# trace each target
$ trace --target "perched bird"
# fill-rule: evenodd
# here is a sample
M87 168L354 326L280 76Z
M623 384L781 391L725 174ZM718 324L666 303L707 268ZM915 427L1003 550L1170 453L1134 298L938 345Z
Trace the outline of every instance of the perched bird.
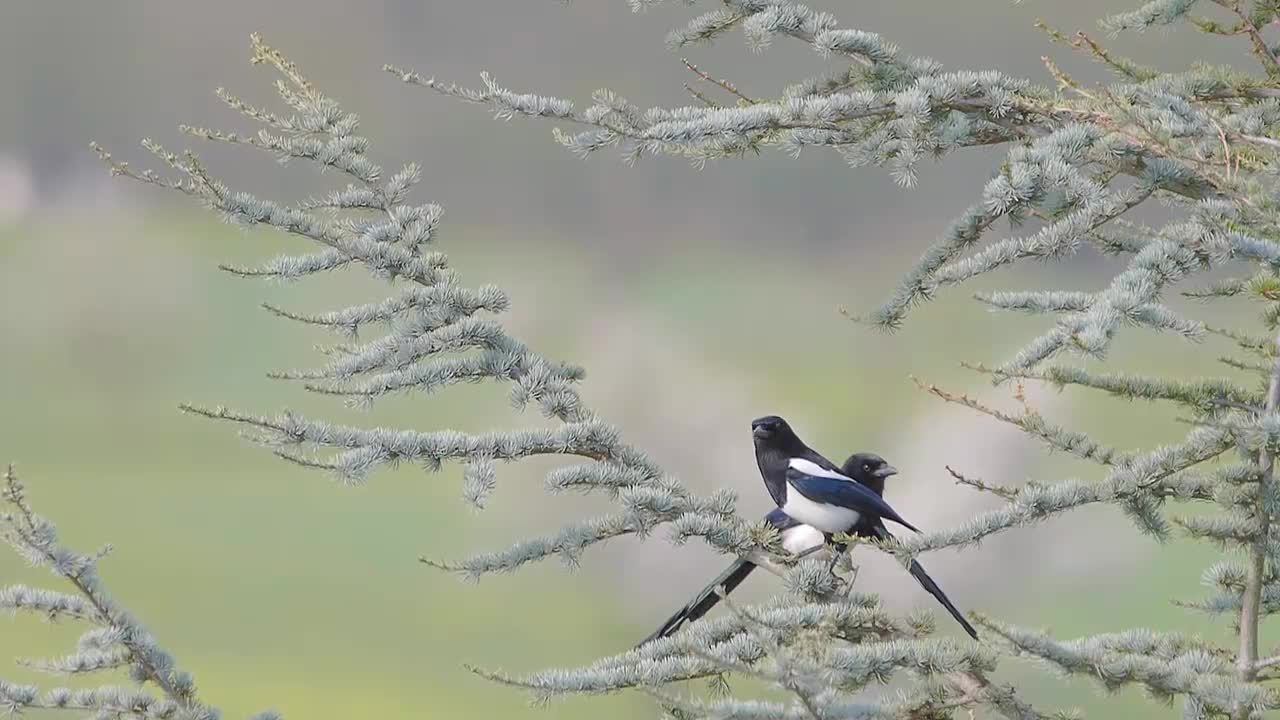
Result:
M878 495L883 495L885 479L898 472L882 458L870 453L858 453L849 457L841 468L841 473L868 487ZM974 640L979 639L976 630L950 600L918 561L912 560L908 571L926 591L936 599ZM844 532L848 535L889 541L892 537L881 518L863 517L857 524ZM845 547L837 545L837 555L843 553Z
M740 585L757 566L747 560L739 559L734 562L684 606L678 610L653 633L637 645L642 646L654 640L672 635L685 624L696 621L712 609L723 598L718 589L723 588L723 594L727 595ZM794 554L800 554L821 546L830 541L830 534L796 520L778 508L765 515L765 520L779 531L784 549ZM857 453L850 456L840 469L840 473L869 489L878 496L883 494L886 479L898 472L882 458L872 453ZM924 588L938 600L972 637L977 638L976 630L969 624L918 562L912 562L909 572ZM852 527L839 531L854 536L886 539L891 537L882 520L877 517L856 524ZM837 559L844 547L837 545L833 559Z
M765 416L751 421L757 463L767 488L778 507L797 521L814 527L826 534L847 532L864 519L887 519L915 531L920 531L904 519L873 489L855 481L824 457L807 446L796 434L785 420L777 416ZM881 489L883 479L898 471L886 464L878 470Z
M745 580L757 566L747 559L738 559L704 588L688 603L673 614L654 632L639 643L637 648L654 640L672 635L686 623L698 620L720 602L722 597L717 590L722 588L726 596ZM827 539L823 532L798 522L779 509L774 509L765 516L764 520L779 531L784 549L794 554L800 554L823 546Z
M738 559L697 594L693 599L664 622L656 631L639 643L638 647L659 638L670 636L686 623L696 621L718 604L723 596L716 591L721 588L726 596L745 580L757 566L746 559ZM779 507L764 516L765 521L779 531L784 550L797 555L821 547L829 542L829 534L798 521L787 514ZM884 478L896 472L877 456L868 454L856 454L850 457L847 470L852 478L872 489L878 494L883 491Z
M757 462L767 488L777 505L794 520L813 526L829 537L837 533L882 540L893 538L885 524L885 519L919 532L883 500L884 480L899 472L878 456L868 453L855 454L840 468L806 445L783 418L766 415L753 421L752 426ZM979 639L975 630L917 561L913 561L907 570L922 586L941 603L972 638ZM838 545L832 560L832 568L844 548Z

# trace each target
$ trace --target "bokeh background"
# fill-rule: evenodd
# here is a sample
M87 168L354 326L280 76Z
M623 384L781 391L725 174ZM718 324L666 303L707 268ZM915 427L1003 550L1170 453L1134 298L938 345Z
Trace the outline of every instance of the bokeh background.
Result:
M426 170L419 194L447 208L440 242L470 284L497 283L513 295L512 328L541 351L587 366L586 400L697 491L734 487L748 515L767 509L750 450L748 419L769 412L783 414L829 456L873 448L904 471L888 491L894 504L927 528L955 524L993 501L951 484L943 464L1001 483L1099 476L1095 467L1046 453L1013 431L920 393L910 375L1011 405L1009 394L958 368L958 360L1001 361L1044 325L1042 320L988 314L968 297L977 288L1098 288L1117 265L1087 254L1065 266L1029 267L946 293L889 337L849 322L838 309L869 310L977 192L999 157L979 150L923 167L919 187L901 191L879 170L849 169L837 154L767 155L695 169L677 158L649 158L630 168L606 152L584 162L553 144L548 122L494 122L484 110L405 86L379 69L388 62L472 85L488 69L506 86L583 100L605 85L641 105L688 103L681 84L693 80L662 38L696 12L679 3L634 15L623 0L572 3L431 0L223 2L12 0L0 4L0 460L14 460L36 503L80 549L115 545L102 570L118 598L142 617L229 718L272 707L291 717L652 717L649 702L630 695L560 701L543 710L464 671L463 662L518 671L574 664L629 647L726 562L700 546L624 540L589 553L573 574L553 563L471 585L416 563L418 554L446 558L497 548L604 507L601 500L543 495L539 463L504 467L489 509L475 514L462 502L460 470L378 472L365 487L343 487L244 444L232 428L179 414L182 400L268 412L287 407L354 424L479 429L540 421L512 415L502 388L471 388L386 402L365 416L264 377L266 371L315 364L322 337L266 315L261 301L317 311L376 296L381 287L354 276L281 287L236 279L215 269L220 261L247 263L299 246L275 234L232 229L182 198L110 177L87 148L91 139L140 166L152 161L137 145L142 136L185 148L179 122L242 130L249 126L212 95L222 85L253 101L272 102L269 73L249 67L247 34L260 30L327 92L359 112L385 166L417 159ZM1089 509L1035 528L1006 533L975 549L927 556L926 565L961 606L1068 636L1146 625L1226 639L1225 627L1174 608L1171 597L1193 597L1213 549L1140 537L1114 509ZM997 68L1044 81L1042 54L1092 80L1102 74L1032 28L1038 14L1065 30L1091 29L1114 3L903 2L816 2L842 19L956 67ZM1029 387L1030 400L1051 418L1128 448L1150 446L1186 432L1168 410ZM769 95L828 64L794 41L755 55L734 37L683 54L755 95ZM340 182L233 147L202 147L208 166L235 186L290 200ZM1130 691L1108 705L1089 681L1061 682L1044 669L1010 660L998 674L1047 707L1079 707L1117 718L1170 714ZM1215 344L1195 347L1133 331L1122 337L1110 362L1120 368L1218 373ZM1118 37L1116 48L1171 69L1198 60L1245 62L1241 47L1184 32ZM9 658L68 651L76 628L21 619L0 622L0 678L33 680ZM861 549L859 582L902 610L934 604L891 560ZM47 579L0 553L0 584ZM778 583L755 577L742 592L760 599ZM820 336L822 352L794 353L792 341Z

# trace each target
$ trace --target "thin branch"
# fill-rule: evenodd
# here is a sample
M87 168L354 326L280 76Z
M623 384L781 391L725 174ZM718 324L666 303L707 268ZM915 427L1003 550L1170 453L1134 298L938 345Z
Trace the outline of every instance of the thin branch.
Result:
M1280 148L1280 140L1268 137L1245 134L1235 134L1234 137L1249 143L1275 148Z
M1274 656L1269 658L1258 660L1254 665L1255 672L1266 668L1278 665L1280 665L1280 656Z
M1280 74L1280 64L1268 46L1259 29L1247 14L1241 10L1240 0L1212 0L1218 5L1233 13L1239 19L1241 28L1248 36L1253 46L1253 52L1262 64L1268 75L1273 77Z
M1108 466L1125 464L1130 459L1127 454L1093 441L1081 434L1050 424L1037 412L1024 403L1024 413L1019 416L1014 416L989 406L965 394L955 394L911 376L912 381L921 389L947 402L963 406L1020 429L1027 434L1039 439L1051 448ZM966 364L963 366L982 372L984 368Z
M43 544L29 540L32 533L40 533L44 522L37 517L25 498L23 488L19 482L13 466L9 465L5 473L3 493L0 497L18 511L15 532L17 540L48 563L55 573L71 584L92 607L97 616L94 620L102 626L120 628L127 631L131 628L118 622L118 612L104 596L96 580L91 565L87 563L68 563L63 550L54 551ZM171 670L167 671L156 665L154 648L141 644L135 634L125 632L119 642L129 653L130 665L137 669L145 679L153 683L167 697L184 709L192 712L195 717L205 707L198 701L193 687L179 687L175 684L176 674Z
M748 104L755 104L757 101L740 92L734 84L726 80L715 78L699 68L686 58L680 58L685 67L705 81L715 85L721 88L742 100Z
M980 491L988 492L1010 501L1015 500L1019 494L1016 489L998 485L989 485L979 479L970 478L962 474L955 470L950 466L946 464L945 468L950 475L956 480L957 484L968 486Z
M683 83L684 89L692 95L696 99L701 102L706 106L712 108L720 108L722 105L713 100L700 91L694 88L689 83Z

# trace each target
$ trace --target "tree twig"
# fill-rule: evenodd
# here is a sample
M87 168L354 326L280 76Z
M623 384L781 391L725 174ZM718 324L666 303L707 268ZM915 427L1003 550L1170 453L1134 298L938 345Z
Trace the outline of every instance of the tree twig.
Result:
M727 80L717 79L702 70L686 58L681 58L681 62L692 72L703 80L719 87L742 100L748 104L755 104L757 101L740 92L736 86ZM694 92L691 88L689 92Z
M1012 501L1017 498L1019 492L1015 489L998 485L990 485L979 479L970 478L962 474L955 470L949 465L944 465L947 472L956 480L957 484L968 486L980 491L992 493L1006 500Z

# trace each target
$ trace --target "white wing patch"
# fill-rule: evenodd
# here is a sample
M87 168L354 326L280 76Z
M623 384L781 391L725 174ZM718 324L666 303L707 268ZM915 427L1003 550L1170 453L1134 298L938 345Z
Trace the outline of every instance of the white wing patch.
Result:
M825 542L825 535L817 529L808 525L798 525L782 531L781 536L783 548L793 554L798 554L812 548L822 546Z
M816 502L806 497L788 482L786 500L781 510L796 520L827 533L847 532L860 520L860 513L854 510L836 505Z
M789 467L794 470L807 475L850 482L854 482L852 479L840 473L825 469L813 462L805 459L797 458L792 458L789 462Z

